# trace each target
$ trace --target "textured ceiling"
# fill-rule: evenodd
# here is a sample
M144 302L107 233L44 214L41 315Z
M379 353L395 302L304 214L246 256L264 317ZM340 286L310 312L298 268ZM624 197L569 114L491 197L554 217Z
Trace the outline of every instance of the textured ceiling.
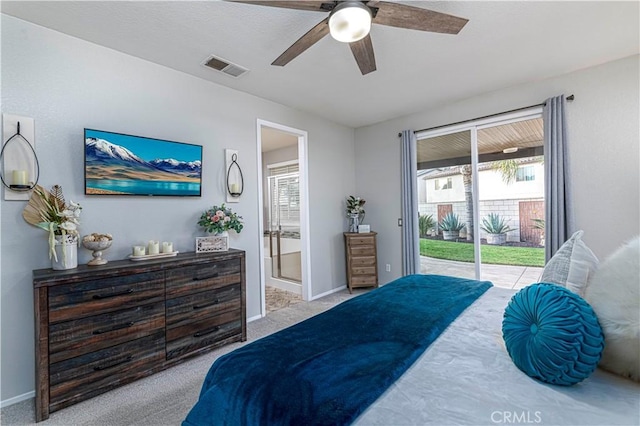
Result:
M348 46L326 37L284 67L273 67L270 63L295 41L327 15L323 13L214 1L195 2L117 1L1 1L1 12L226 86L324 117L351 127L360 127L495 90L574 71L639 53L639 2L483 2L436 2L414 1L405 3L467 18L469 22L458 35L445 35L374 25L371 32L378 70L362 77ZM251 70L240 78L234 78L202 66L209 55L215 55Z
M543 122L541 118L522 121L482 129L477 131L478 145L478 154L499 153L508 148L515 148L522 149L543 146ZM417 163L427 163L432 161L471 156L471 134L469 130L417 140Z

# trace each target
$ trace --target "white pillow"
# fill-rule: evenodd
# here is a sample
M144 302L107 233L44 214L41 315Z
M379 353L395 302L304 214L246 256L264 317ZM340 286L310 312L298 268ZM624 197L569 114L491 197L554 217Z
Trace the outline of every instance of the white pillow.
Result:
M605 346L599 366L614 373L640 381L640 236L621 247L601 263L599 268L593 275L586 289L586 300L592 306L602 328L605 339Z
M584 296L585 290L590 277L594 273L598 267L598 259L594 254L581 239L583 231L579 230L572 235L558 250L545 266L540 281L542 282L553 283L567 288L582 297Z

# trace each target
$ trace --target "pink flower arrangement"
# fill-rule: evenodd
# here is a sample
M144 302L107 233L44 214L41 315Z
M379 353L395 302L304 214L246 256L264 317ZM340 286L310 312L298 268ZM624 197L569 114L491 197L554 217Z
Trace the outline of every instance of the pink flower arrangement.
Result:
M201 226L208 232L213 233L219 233L233 229L239 234L243 228L242 217L233 212L223 204L219 207L215 206L203 212L197 224Z

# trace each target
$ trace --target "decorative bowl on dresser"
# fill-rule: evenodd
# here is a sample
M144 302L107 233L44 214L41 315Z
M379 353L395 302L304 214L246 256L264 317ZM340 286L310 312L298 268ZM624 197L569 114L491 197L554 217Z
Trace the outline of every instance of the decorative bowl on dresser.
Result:
M174 257L150 260L142 262L114 261L100 267L81 265L77 269L61 271L47 269L33 270L35 315L36 361L36 421L46 420L52 412L162 370L193 356L232 342L246 341L246 298L245 251L230 249L224 252L202 254L182 253Z

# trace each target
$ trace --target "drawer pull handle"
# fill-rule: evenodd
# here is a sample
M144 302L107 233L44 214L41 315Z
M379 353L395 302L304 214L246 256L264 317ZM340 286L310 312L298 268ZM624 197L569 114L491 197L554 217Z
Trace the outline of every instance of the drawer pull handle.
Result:
M220 303L220 300L216 298L213 302L207 304L201 305L194 305L193 308L195 310L201 309L216 305Z
M193 281L198 281L205 280L218 277L219 274L217 273L209 275L205 277L194 276Z
M100 329L93 331L93 335L97 335L118 330L126 328L128 328L134 325L134 322L128 322L128 323L116 325L107 329Z
M99 294L93 295L93 299L98 300L110 298L128 294L133 293L134 290L130 288L124 291L106 294Z
M206 335L211 334L220 330L220 326L216 326L211 329L197 332L192 336L195 337L201 337Z
M133 358L132 354L123 359L114 361L114 362L107 364L101 365L94 367L94 371L100 371L114 367L131 361Z

